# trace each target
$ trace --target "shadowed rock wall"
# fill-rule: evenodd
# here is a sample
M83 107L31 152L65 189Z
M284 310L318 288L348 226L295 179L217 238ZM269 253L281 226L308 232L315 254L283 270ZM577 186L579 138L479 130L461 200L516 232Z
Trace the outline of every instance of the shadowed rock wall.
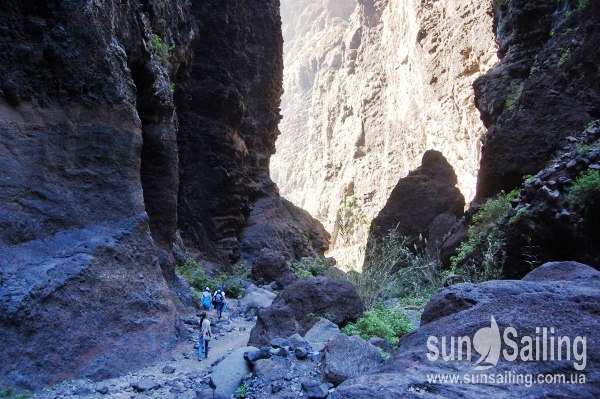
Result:
M240 250L241 233L254 207L254 203L261 198L273 197L271 202L283 207L278 197L278 189L269 177L269 160L275 149L274 144L279 132L278 127L283 68L281 26L278 1L254 0L243 4L214 0L194 3L193 12L199 22L198 38L193 47L194 55L193 62L180 70L175 98L180 122L178 139L180 163L179 222L183 237L188 247L197 249L201 256L227 263L237 261L240 257L251 258L261 249L246 239L243 254ZM306 230L306 236L328 237L322 226L313 219L308 229L294 227L297 223L291 218L268 221L295 236ZM324 246L307 242L307 251L312 251L313 245L322 254ZM287 254L286 243L274 246ZM289 226L281 228L287 222Z
M166 46L173 46L170 69L185 57L186 42L190 40L193 23L185 17L179 1L161 5L137 1L69 2L11 0L4 2L0 14L0 53L0 95L0 334L4 339L0 355L0 384L37 389L45 385L74 377L105 378L147 363L175 345L181 334L174 298L165 278L174 278L165 256L175 233L177 212L160 210L176 195L175 115L169 87L167 61L158 59L151 44L153 31ZM158 158L165 164L171 175L158 173ZM152 174L161 174L159 182L150 182Z
M278 131L282 68L279 1L257 0L251 2L116 0L94 1L6 0L0 10L0 315L3 344L0 354L0 385L39 389L45 385L72 378L103 379L141 366L173 348L184 334L179 321L178 283L174 245L180 235L193 255L229 264L241 256L239 236L244 236L249 261L259 246L270 246L290 257L323 254L329 237L320 224L281 199L269 176L269 160ZM260 219L259 228L246 228L248 219ZM271 204L268 213L261 204L253 214L255 201ZM282 239L268 236L272 230L282 234ZM261 220L270 212L268 224Z

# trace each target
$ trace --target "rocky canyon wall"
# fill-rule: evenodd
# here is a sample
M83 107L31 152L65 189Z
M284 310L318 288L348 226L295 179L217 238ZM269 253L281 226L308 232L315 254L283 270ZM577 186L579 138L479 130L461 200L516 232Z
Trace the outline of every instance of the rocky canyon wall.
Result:
M161 267L162 247L175 232L176 216L173 207L176 172L148 186L148 177L157 167L157 158L176 171L175 117L167 69L152 52L152 31L174 49L173 64L182 62L194 25L184 14L179 1L167 6L132 1L68 2L11 0L4 2L0 14L0 82L2 90L0 100L0 333L4 339L0 353L0 384L34 389L72 377L104 378L144 364L174 346L181 334L174 297L165 277L170 271ZM145 156L150 138L162 143L163 155L154 159ZM164 200L172 211L162 213L162 219L154 220L155 210ZM160 233L151 236L151 230L160 225Z
M332 254L342 261L353 258L364 242L369 223L384 205L398 180L419 166L425 150L432 149L440 151L453 167L458 177L458 186L468 202L473 197L480 153L480 138L484 129L473 100L472 82L496 62L496 47L492 29L491 2L391 0L335 0L283 0L282 8L285 63L282 131L272 163L272 175L284 195L319 219L332 233Z
M180 168L180 180L178 214L182 236L187 247L203 258L227 264L236 261L242 257L250 262L263 247L270 247L279 250L291 259L323 252L327 246L327 234L319 223L279 197L277 188L268 175L270 156L274 152L280 118L279 107L282 88L282 45L279 1L255 0L243 3L216 0L194 2L191 10L198 20L198 37L193 46L193 61L181 68L177 76L175 99L179 121L178 139ZM296 241L295 249L291 249L291 241Z
M279 2L274 0L239 2L210 1L114 0L6 0L0 10L0 242L0 385L34 389L71 378L101 379L139 367L173 348L184 335L179 319L183 306L177 297L175 267L185 254L226 265L244 255L249 261L264 246L272 247L290 258L323 253L329 240L320 224L281 198L267 173L278 129L282 66Z

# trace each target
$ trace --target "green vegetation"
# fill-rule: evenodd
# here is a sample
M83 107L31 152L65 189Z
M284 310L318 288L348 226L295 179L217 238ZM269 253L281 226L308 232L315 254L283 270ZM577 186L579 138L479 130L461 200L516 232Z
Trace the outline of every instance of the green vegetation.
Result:
M238 278L242 280L247 279L250 273L249 268L243 261L233 266L233 274L222 273L214 279L206 275L206 271L201 267L192 259L188 259L185 263L176 268L177 273L187 281L192 289L195 302L200 305L200 296L207 286L211 292L215 291L219 285L223 285L223 290L228 298L237 298L243 294L244 289L239 281L235 281L225 284L225 282L233 278Z
M575 150L578 155L584 155L588 154L591 148L592 148L591 145L581 142L579 142L576 146Z
M202 292L207 286L213 291L217 289L217 284L210 279L206 274L205 270L197 265L196 261L192 259L188 259L184 264L177 267L176 270L179 275L187 280L191 287Z
M390 355L388 352L383 349L379 347L376 347L379 352L380 355L382 360L384 361L388 359L389 359Z
M243 384L239 386L236 390L234 394L234 397L238 399L245 399L247 394L248 387L244 382Z
M394 345L397 345L400 337L405 334L414 330L414 328L405 312L401 310L390 309L381 304L377 304L371 309L364 312L363 316L354 323L350 323L341 330L348 335L357 335L364 339L368 339L373 336L377 336L386 340Z
M531 207L531 205L529 204L525 204L524 206L520 206L516 209L516 213L510 218L509 223L512 224L516 223L517 221L527 214L527 213Z
M0 398L11 399L26 399L30 396L29 395L24 393L17 393L11 388L0 387Z
M586 130L594 127L599 120L590 120L585 126L585 128Z
M343 200L338 209L336 219L336 223L339 230L339 234L347 244L351 238L358 230L367 224L367 220L366 216L358 203L357 198L353 195L349 195Z
M362 272L352 271L347 273L346 278L354 285L367 308L374 306L379 300L394 297L399 299L403 306L413 308L422 308L442 287L448 272L440 272L441 266L437 259L432 259L423 251L414 246L414 252L407 247L407 238L400 236L396 230L390 230L386 235L369 241L367 247L364 266Z
M329 261L325 258L315 258L305 257L297 261L292 262L290 266L294 271L297 276L302 279L306 279L311 278L317 276L321 276L326 275L330 265Z
M564 50L560 57L558 63L557 61L557 66L560 67L564 66L571 56L572 52L573 51L569 48L568 48Z
M511 84L509 90L508 95L505 101L505 106L508 110L513 111L517 102L521 95L524 87L524 83L516 83L515 81L511 81Z
M589 0L579 0L578 4L578 8L581 9L586 8L588 6L589 2Z
M151 43L152 53L155 59L161 64L167 68L170 68L171 66L169 59L173 46L170 47L165 44L162 39L159 35L153 33L151 37Z
M507 194L503 192L485 202L472 218L472 222L468 230L467 240L460 245L455 256L451 257L451 266L453 271L465 281L472 282L479 282L499 278L505 258L504 239L496 224L507 216L508 212L512 209L511 200L518 196L518 190L514 190ZM482 249L482 256L478 263L475 259L476 248Z
M571 206L584 205L591 202L592 200L600 198L600 172L597 170L589 169L578 177L574 182L568 195L568 200Z

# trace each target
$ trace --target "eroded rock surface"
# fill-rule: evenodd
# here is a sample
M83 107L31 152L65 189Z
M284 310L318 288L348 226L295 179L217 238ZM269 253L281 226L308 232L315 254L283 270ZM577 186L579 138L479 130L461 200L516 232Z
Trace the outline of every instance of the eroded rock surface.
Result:
M592 398L600 394L600 374L597 369L600 359L598 350L600 314L600 273L588 266L572 262L557 262L542 266L520 281L491 281L479 284L458 284L442 291L429 302L423 313L421 327L401 340L400 349L374 373L345 381L331 397L346 398L416 397L437 398L458 396L467 398L524 396L537 397L553 396L559 389L563 396ZM473 340L476 333L483 328L493 329L495 323L498 330L497 340L502 340L507 327L513 327L517 333L515 340L520 351L515 361L510 361L500 353L497 363L487 370L474 370L481 355L473 348L470 360L466 360L465 350L461 361L455 346L454 360L442 360L441 337L447 337L445 342L450 343L450 337L469 337ZM506 375L510 373L534 379L539 375L552 374L563 374L568 381L573 374L576 381L586 380L584 384L565 384L513 383L482 383L482 374ZM543 327L547 328L546 350L547 360L542 359L541 346L539 361L534 347L530 361L523 361L519 356L527 356L527 350L521 351L526 342L520 339L530 335L535 346L536 336L542 346ZM569 336L570 358L566 360L566 352L559 361L556 343L559 337ZM437 374L456 375L463 383L451 384L427 379ZM437 337L437 342L429 341L439 349L437 360L429 359L427 355L433 356L427 345L430 336ZM501 347L510 355L515 352L505 342ZM550 359L550 345L554 345L555 360ZM479 379L477 384L466 383L465 376L471 379ZM577 337L586 339L585 351L582 341L575 341ZM550 341L550 327L556 340ZM451 349L449 343L445 352L448 357Z
M472 82L496 62L496 46L492 28L491 2L386 0L380 1L328 0L283 0L282 5L285 67L281 130L272 164L272 174L283 195L318 218L332 234L332 256L343 262L353 258L366 241L367 232L358 228L348 234L339 231L339 210L349 197L354 197L368 224L382 208L399 179L418 167L425 151L433 149L441 152L456 172L459 187L468 202L473 198L480 150L480 136L485 131L474 105Z
M319 316L325 317L334 323L342 326L351 321L355 321L361 315L365 308L354 287L348 281L319 277L299 281L286 287L276 298L270 307L259 310L257 323L250 335L249 344L260 347L277 337L287 337L297 333L304 335L317 320Z

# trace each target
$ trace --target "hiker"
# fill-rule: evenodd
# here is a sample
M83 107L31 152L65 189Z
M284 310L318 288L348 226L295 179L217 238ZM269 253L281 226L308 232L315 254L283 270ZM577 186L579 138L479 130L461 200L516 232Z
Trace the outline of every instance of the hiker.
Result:
M211 299L212 297L210 293L210 290L207 286L202 294L201 299L201 304L203 309L208 311L211 307Z
M202 355L204 352L204 358L208 358L209 346L209 342L212 338L211 326L208 318L206 312L202 312L200 316L200 320L199 324L200 330L199 338L198 355L198 361L201 361L203 357Z
M225 294L223 290L223 286L221 285L220 284L217 290L213 295L213 302L215 309L216 309L218 318L220 319L222 315L222 312L225 306Z

